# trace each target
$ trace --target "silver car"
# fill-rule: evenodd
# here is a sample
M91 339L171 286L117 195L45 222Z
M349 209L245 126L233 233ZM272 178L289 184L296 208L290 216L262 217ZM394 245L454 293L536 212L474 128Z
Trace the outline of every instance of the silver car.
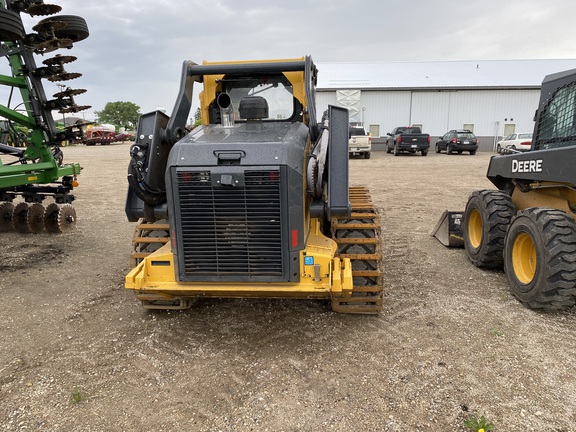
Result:
M532 141L532 133L514 133L509 135L502 140L497 143L497 147L496 149L499 154L508 150L517 151L528 151L531 149Z

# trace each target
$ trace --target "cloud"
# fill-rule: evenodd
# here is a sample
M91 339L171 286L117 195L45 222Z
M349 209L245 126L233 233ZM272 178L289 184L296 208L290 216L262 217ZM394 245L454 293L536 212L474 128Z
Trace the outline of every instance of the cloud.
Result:
M576 58L576 51L573 46L576 30L571 22L576 13L576 3L557 0L550 0L544 3L534 0L495 1L415 0L410 2L362 0L352 3L340 0L292 1L233 0L193 1L169 0L103 0L97 1L55 0L63 9L61 14L82 16L87 21L91 35L68 52L79 59L65 67L71 72L82 72L83 77L65 84L88 89L88 93L78 97L78 103L94 106L85 115L90 118L94 110L101 110L106 102L129 101L138 104L144 112L163 106L172 109L179 86L181 67L183 60L210 61L299 57L310 53L316 62L408 61L549 58Z

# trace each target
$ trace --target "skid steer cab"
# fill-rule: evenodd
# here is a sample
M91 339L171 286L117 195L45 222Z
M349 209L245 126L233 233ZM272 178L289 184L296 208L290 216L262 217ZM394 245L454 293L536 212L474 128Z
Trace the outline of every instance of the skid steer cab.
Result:
M537 110L531 152L493 156L486 175L498 189L475 191L470 196L462 218L461 234L468 257L475 266L486 268L504 268L511 292L528 308L541 309L558 309L572 307L576 301L576 69L546 76L543 82L539 105ZM439 239L446 236L439 227L435 234Z
M125 287L132 290L146 309L186 309L201 297L252 297L318 299L328 300L336 312L377 314L382 308L382 293L379 215L365 186L348 187L348 111L331 105L318 123L315 104L316 67L309 56L298 59L194 64L189 61L184 62L179 93L171 117L157 111L143 115L139 121L137 139L132 147L128 173L129 189L126 204L127 218L136 224L131 258L134 268L126 277ZM199 98L202 125L191 130L187 127L195 83L203 85Z

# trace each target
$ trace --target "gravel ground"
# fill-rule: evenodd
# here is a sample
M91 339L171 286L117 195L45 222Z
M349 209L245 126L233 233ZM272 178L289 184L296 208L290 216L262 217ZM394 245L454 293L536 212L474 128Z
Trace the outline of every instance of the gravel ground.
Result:
M530 431L568 432L576 430L576 381L572 366L576 344L576 311L538 312L525 309L509 294L503 272L478 270L468 262L464 250L444 248L430 233L444 210L463 210L470 191L492 187L485 176L490 155L391 155L377 151L370 160L351 159L351 184L368 186L382 215L385 303L380 316L351 316L332 313L327 302L290 300L203 300L184 312L144 311L122 282L128 268L133 224L126 222L124 207L129 144L64 149L66 160L80 162L84 168L76 195L77 229L63 235L2 233L3 246L0 256L0 293L3 303L0 319L0 430L5 431L356 431L465 431L464 420L471 416L485 416L501 432Z

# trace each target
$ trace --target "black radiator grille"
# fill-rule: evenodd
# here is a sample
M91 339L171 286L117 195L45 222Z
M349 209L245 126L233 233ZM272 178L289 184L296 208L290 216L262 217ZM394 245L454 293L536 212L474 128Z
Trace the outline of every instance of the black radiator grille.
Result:
M283 275L280 188L280 170L248 171L243 172L244 186L214 186L210 171L178 172L177 179L180 204L182 235L184 273L188 276L277 276Z

